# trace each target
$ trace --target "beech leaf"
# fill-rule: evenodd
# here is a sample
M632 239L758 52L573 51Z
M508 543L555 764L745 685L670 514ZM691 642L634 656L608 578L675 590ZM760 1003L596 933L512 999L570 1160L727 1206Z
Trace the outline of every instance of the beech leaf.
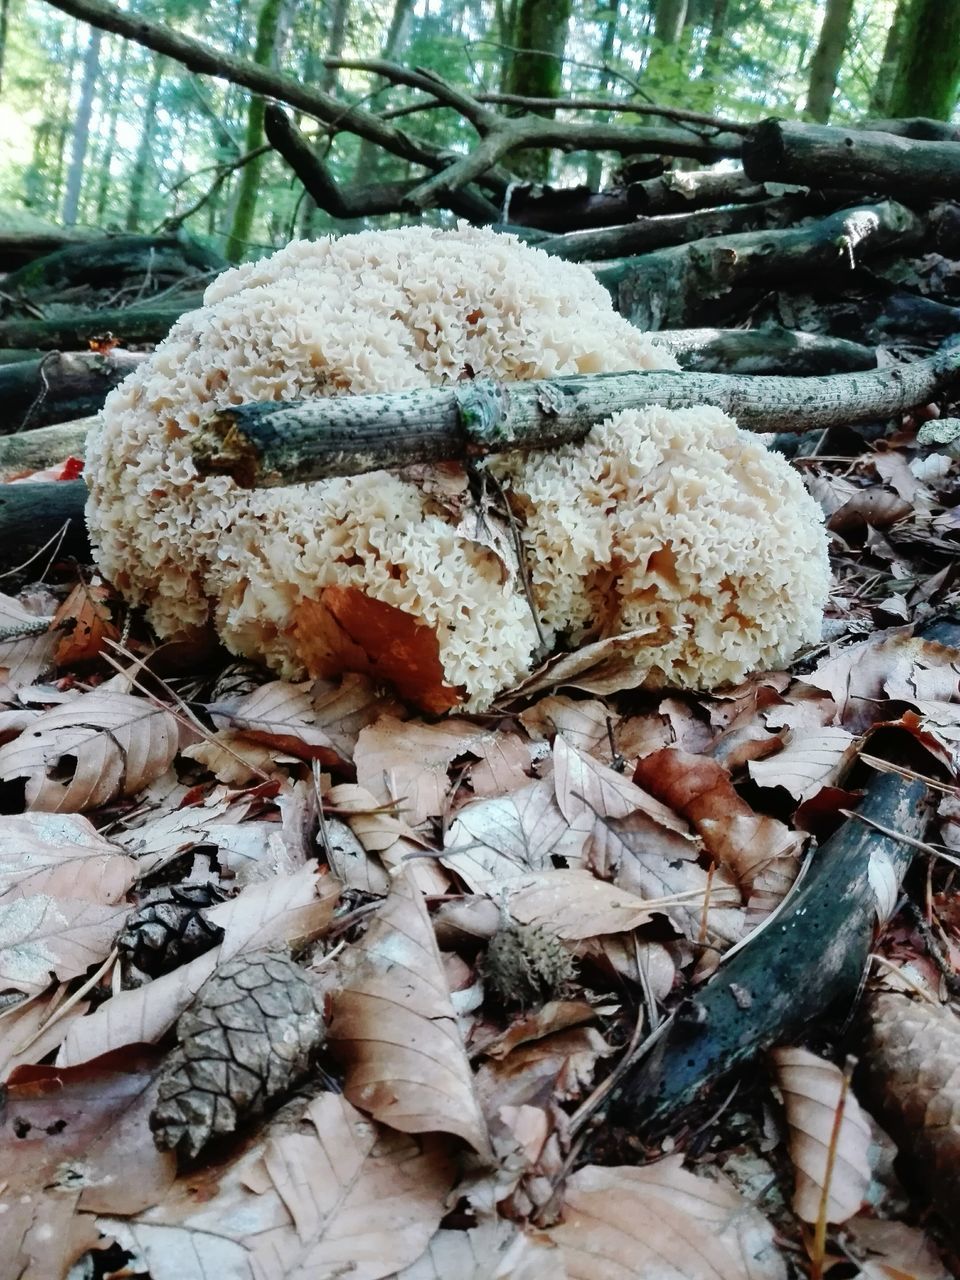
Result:
M577 940L629 930L647 923L658 909L655 902L649 903L629 891L599 879L586 869L543 871L508 881L504 886L510 914L522 924L542 925L562 939Z
M86 818L72 814L29 813L19 817L6 817L0 827L0 895L7 899L41 893L55 897L78 898L110 905L122 901L139 873L136 861L100 835Z
M868 1154L871 1138L869 1123L852 1092L844 1089L843 1073L834 1065L801 1048L780 1047L771 1054L783 1099L789 1133L789 1149L797 1173L793 1208L800 1218L811 1224L818 1220L824 1184L827 1178L828 1156L837 1113L843 1095L843 1110L829 1182L826 1219L830 1224L843 1222L858 1212L869 1188L871 1172Z

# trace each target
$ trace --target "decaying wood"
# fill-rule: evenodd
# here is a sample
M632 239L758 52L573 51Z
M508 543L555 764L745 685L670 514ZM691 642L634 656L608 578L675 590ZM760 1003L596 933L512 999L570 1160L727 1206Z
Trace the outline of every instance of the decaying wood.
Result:
M596 270L597 277L611 292L617 310L644 330L685 327L695 316L702 316L705 299L736 287L761 286L766 289L803 277L851 273L862 259L893 247L906 248L920 243L924 225L909 209L890 200L873 205L862 205L838 211L825 218L798 227L709 238L636 257L617 260Z
M650 1053L614 1091L609 1108L610 1120L633 1131L656 1133L669 1126L679 1111L772 1044L787 1042L839 1003L844 1017L856 995L875 933L878 914L878 893L874 882L887 884L893 899L880 913L882 920L895 903L897 886L913 858L913 846L878 832L862 817L911 839L921 839L930 813L929 790L924 782L881 773L871 785L856 817L850 819L815 854L813 865L789 904L752 942L720 966L709 982L678 1008L667 1031Z
M24 472L42 470L62 462L69 457L83 458L88 434L96 420L95 415L25 431L10 435L0 435L0 482Z
M182 295L177 302L167 302L148 307L74 311L48 319L14 318L0 321L0 347L33 348L44 351L77 349L109 333L126 343L156 343L162 340L182 313L202 306L202 295Z
M908 203L930 197L960 197L960 142L922 141L889 133L770 120L758 124L743 144L743 166L749 178L817 186L849 186L891 194Z
M136 353L117 348L102 354L94 352L51 352L43 358L0 366L0 435L54 423L61 423L96 412L102 405L109 390L116 386L146 358L145 353Z
M46 547L51 554L56 547L59 556L74 556L83 561L90 561L90 549L83 512L88 489L82 480L72 481L32 482L28 481L0 485L0 569L5 573L24 565ZM11 590L9 577L4 590Z
M664 330L657 333L657 344L671 351L685 371L745 375L821 376L877 368L876 349L844 339L792 330L779 326L766 326L758 329L720 329Z
M661 405L672 408L711 404L732 413L745 428L766 431L803 430L888 416L925 402L960 380L960 349L946 350L929 359L880 371L849 373L826 378L759 378L660 371L588 375L506 384L481 379L454 387L284 403L256 403L221 410L206 421L194 444L193 459L201 475L228 474L244 487L268 487L444 459L465 458L515 448L549 448L582 438L592 425L616 410Z
M98 230L78 228L52 228L48 230L30 231L0 230L0 271L14 271L33 260L64 248L71 244L86 243L100 239L104 233Z

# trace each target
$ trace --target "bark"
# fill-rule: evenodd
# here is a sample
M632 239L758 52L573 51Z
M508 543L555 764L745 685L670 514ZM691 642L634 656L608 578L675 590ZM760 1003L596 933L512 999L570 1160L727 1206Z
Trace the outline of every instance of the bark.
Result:
M615 261L596 270L597 279L612 293L616 310L644 330L685 327L703 316L703 300L742 286L768 288L801 277L850 275L862 259L892 246L909 247L921 241L922 223L903 206L891 202L848 208L801 227L720 236Z
M673 352L684 371L744 375L822 376L877 368L876 350L841 338L790 330L777 325L750 330L728 329L665 330L657 334L657 345Z
M888 115L893 83L902 47L909 5L909 0L897 0L896 9L887 33L881 63L870 99L869 110L872 115L883 116Z
M336 67L330 64L330 60L339 59L343 51L346 35L346 24L351 0L335 0L327 34L326 61L319 66L319 86L325 93L333 93L336 87L337 75ZM318 205L308 190L305 195L301 216L300 234L304 238L312 238L315 216ZM311 81L317 70L317 56L312 46L308 53L307 82ZM269 140L269 129L264 129Z
M102 232L84 228L52 229L36 232L0 231L0 271L8 272L15 270L31 261L75 244L84 244L104 238Z
M910 202L934 196L960 198L960 143L915 141L887 133L767 120L754 128L743 144L743 163L748 176L759 181L767 180L816 186L843 186L888 193Z
M616 410L661 405L672 408L711 404L732 413L746 430L803 430L890 416L930 400L960 382L960 349L946 350L935 357L882 371L838 375L830 378L759 378L665 372L588 375L506 384L480 380L455 387L287 403L258 403L222 410L206 422L194 442L194 461L201 475L228 474L245 487L271 487L424 462L472 457L514 448L548 448L584 438L593 424Z
M632 1069L613 1093L607 1114L614 1124L652 1135L668 1128L679 1109L697 1100L713 1085L775 1043L787 1043L835 1006L845 1015L856 996L875 932L878 912L886 920L871 879L872 867L882 867L899 883L912 859L914 847L878 832L858 818L851 818L817 851L812 868L786 908L745 947L724 964L703 988L682 1004L648 1058ZM872 783L859 811L866 818L912 839L921 839L931 812L930 792L924 782L881 773Z
M0 436L0 482L27 471L41 470L62 462L69 457L83 457L88 434L96 421L96 417L88 417L29 430L14 435Z
M176 320L187 311L203 306L202 294L183 295L178 303L157 304L153 307L143 307L74 312L49 319L13 319L0 321L0 347L28 348L46 351L61 349L74 349L88 345L90 341L109 333L114 335L126 344L157 343L166 337Z
M55 482L25 482L0 486L0 567L5 573L23 566L26 570L29 561L43 553L48 557L57 549L57 558L72 556L88 563L90 558L90 547L83 513L88 491L83 480ZM7 576L5 585L7 591L11 590L12 579ZM34 567L33 578L39 571Z
M660 177L634 184L625 189L631 212L651 215L677 213L729 204L761 200L768 196L764 186L749 179L740 168L717 172L713 170L678 172L669 172Z
M164 236L114 236L72 245L32 261L6 277L3 290L9 295L22 294L35 301L49 297L55 301L66 291L79 288L116 288L125 283L141 281L148 273L156 284L170 284L196 273L222 270L227 264L218 255L185 234Z
M840 70L849 34L849 29L854 0L827 0L827 6L817 45L811 63L806 110L807 117L820 123L826 123L830 116Z
M120 47L110 88L108 101L104 108L108 123L99 162L100 176L94 210L94 220L100 226L104 221L112 185L111 164L115 149L117 129L125 86L126 67L131 45L125 40L120 42Z
M563 60L572 8L572 0L520 0L516 13L511 38L513 49L505 81L505 93L548 99L559 98L562 87ZM530 149L514 159L513 166L519 177L530 182L543 182L548 179L550 167L550 152L544 148ZM547 107L542 114L551 119L554 112Z
M609 66L613 58L620 15L620 4L618 0L610 7L610 13L604 24L603 37L599 54L602 67L598 88L601 94L608 94L612 85ZM603 176L603 165L601 157L594 152L587 158L586 185L592 190L598 190ZM604 112L596 118L602 122L607 121L610 117L608 112Z
M51 352L44 358L0 366L0 402L4 407L4 414L0 422L0 435L78 418L94 413L101 407L108 392L116 386L146 358L145 354L116 349L104 354L89 352Z
M410 23L414 0L394 0L394 5L389 25L381 52L381 58L385 61L391 61L395 58ZM377 177L381 159L381 150L373 145L373 139L363 138L359 147L354 177L355 183L365 183ZM376 87L382 88L385 82L381 80Z
M944 121L949 120L957 103L960 86L960 6L953 0L911 0L906 20L902 46L891 92L888 110L891 116L925 116Z
M251 237L259 189L262 159L258 156L247 164L242 171L235 209L225 251L229 262L239 262L245 256ZM258 66L271 67L275 61L278 27L283 0L263 0L258 19L254 61ZM265 102L262 96L254 95L249 102L244 148L247 153L254 151L264 142L264 122Z
M649 217L638 216L629 224L592 231L584 230L539 240L536 246L555 256L579 262L601 260L644 253L663 247L683 244L703 238L763 228L785 227L805 215L805 201L800 197L788 197L724 208Z
M126 231L137 231L141 221L143 196L152 157L152 150L157 127L157 110L165 60L162 56L154 57L153 69L146 98L139 142L131 177L129 198L125 221Z
M73 226L78 220L79 205L94 97L99 72L102 32L94 26L91 30L84 62L80 99L73 127L71 155L65 191L62 218L66 226Z

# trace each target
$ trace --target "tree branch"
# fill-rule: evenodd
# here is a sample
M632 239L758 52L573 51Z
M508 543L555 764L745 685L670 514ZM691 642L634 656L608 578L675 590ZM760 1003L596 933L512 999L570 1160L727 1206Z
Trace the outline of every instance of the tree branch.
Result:
M228 474L244 487L271 487L418 463L482 455L517 448L548 448L584 438L592 425L617 410L659 405L672 408L711 404L733 414L744 428L762 431L800 431L891 416L922 403L960 382L960 349L946 350L929 359L889 369L815 378L785 378L655 372L588 375L506 384L483 380L454 387L287 403L254 403L220 411L205 423L194 443L194 462L201 475Z

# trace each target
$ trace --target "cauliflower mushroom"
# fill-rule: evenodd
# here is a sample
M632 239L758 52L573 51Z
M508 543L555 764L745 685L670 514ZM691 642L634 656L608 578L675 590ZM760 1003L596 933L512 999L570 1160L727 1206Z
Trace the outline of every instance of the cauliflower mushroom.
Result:
M193 439L206 416L230 404L400 390L483 376L511 380L677 366L673 358L613 311L609 297L586 268L549 257L511 237L462 225L453 232L420 227L292 243L271 257L227 271L207 288L204 308L183 317L149 359L109 396L87 452L88 522L100 569L167 637L213 619L227 647L293 678L351 665L342 645L324 642L324 593L347 589L405 614L434 634L445 683L467 709L480 709L528 672L540 639L510 551L491 534L483 514L439 499L432 484L385 471L271 490L243 490L226 476L199 478L191 457ZM825 542L816 507L790 469L716 410L616 413L579 444L549 454L505 455L491 463L521 517L529 576L547 642L585 640L642 628L635 656L637 680L708 686L785 657L817 633L827 587ZM314 603L310 641L304 646L303 608Z

